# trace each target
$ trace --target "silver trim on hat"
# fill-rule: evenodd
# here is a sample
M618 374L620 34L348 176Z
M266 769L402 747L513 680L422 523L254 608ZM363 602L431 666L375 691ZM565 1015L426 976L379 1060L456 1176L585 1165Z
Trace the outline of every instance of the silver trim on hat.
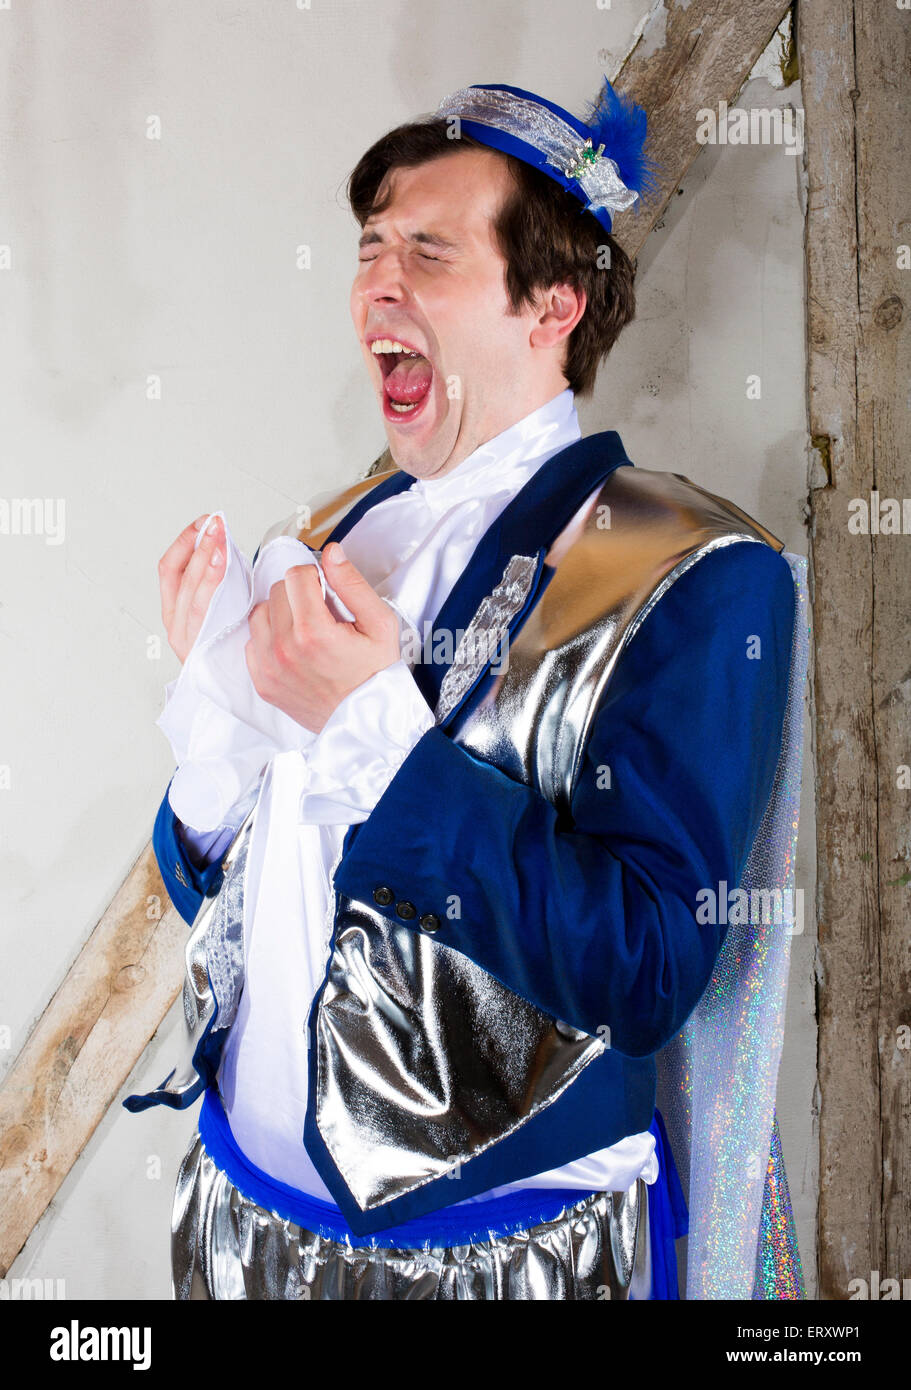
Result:
M620 176L618 165L610 156L591 149L591 141L585 143L577 130L541 103L496 88L462 88L443 99L436 112L437 117L457 117L478 122L500 130L538 149L551 165L567 177L572 177L589 199L586 209L593 212L603 207L611 214L629 209L640 195L625 185Z

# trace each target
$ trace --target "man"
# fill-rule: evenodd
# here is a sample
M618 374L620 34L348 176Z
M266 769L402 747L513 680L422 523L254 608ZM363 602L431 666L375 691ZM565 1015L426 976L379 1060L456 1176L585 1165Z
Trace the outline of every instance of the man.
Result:
M185 665L162 718L180 764L156 820L155 847L173 901L193 927L186 994L193 1066L127 1106L187 1105L207 1087L199 1128L179 1174L172 1231L176 1297L357 1298L676 1298L674 1238L685 1230L682 1195L655 1102L655 1055L676 1036L701 999L726 936L724 922L696 919L700 893L740 879L769 802L785 720L795 602L792 575L773 537L736 508L677 477L632 467L615 432L581 440L573 403L633 312L632 269L608 229L644 186L644 115L606 87L586 124L519 88L479 87L452 94L436 118L393 130L362 157L348 188L362 234L350 308L398 469L341 489L316 507L301 547L296 522L268 536L250 572L220 518L185 530L161 561L163 613L171 645Z

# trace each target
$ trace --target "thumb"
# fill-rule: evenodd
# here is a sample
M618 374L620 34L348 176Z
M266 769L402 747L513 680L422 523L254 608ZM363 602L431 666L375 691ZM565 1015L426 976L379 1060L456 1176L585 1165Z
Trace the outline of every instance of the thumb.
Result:
M377 635L377 621L386 622L389 610L387 606L353 563L345 555L341 545L337 542L332 542L322 552L325 574L330 585L354 615L356 629L368 635Z
M340 543L334 541L323 548L322 559L328 575L331 571L331 581L333 586L340 585L350 585L359 581L367 583L356 567L347 557Z

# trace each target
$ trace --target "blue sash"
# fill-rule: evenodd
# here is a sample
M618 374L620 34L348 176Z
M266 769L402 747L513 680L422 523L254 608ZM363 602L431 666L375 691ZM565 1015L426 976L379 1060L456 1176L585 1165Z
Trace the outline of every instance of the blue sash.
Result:
M269 1176L244 1155L231 1132L218 1090L210 1086L205 1093L198 1124L200 1138L210 1157L247 1199L308 1231L361 1248L425 1249L469 1244L519 1232L556 1218L563 1210L593 1195L578 1189L523 1189L493 1198L448 1207L368 1235L354 1235L337 1206L304 1193ZM656 1140L659 1176L649 1188L649 1211L654 1299L678 1299L675 1239L687 1231L687 1209L662 1118L656 1110L650 1129Z

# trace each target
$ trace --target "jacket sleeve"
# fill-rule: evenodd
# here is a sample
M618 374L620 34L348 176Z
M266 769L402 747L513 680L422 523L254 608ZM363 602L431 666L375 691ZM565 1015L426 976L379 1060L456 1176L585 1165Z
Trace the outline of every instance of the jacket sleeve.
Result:
M561 816L545 798L462 747L437 726L428 730L407 757L368 819L351 831L333 881L337 889L414 931L431 929L437 942L465 954L535 1006L635 1057L655 1053L680 1030L707 985L727 927L699 909L706 891L720 895L737 886L769 797L778 757L788 683L796 595L787 560L765 544L737 541L700 557L664 594L629 640L597 709L571 803L571 817Z
M193 922L206 895L217 892L222 879L221 856L202 866L196 866L191 859L188 849L180 834L180 822L170 805L166 789L155 820L152 839L153 848L167 892L174 906L188 924Z

